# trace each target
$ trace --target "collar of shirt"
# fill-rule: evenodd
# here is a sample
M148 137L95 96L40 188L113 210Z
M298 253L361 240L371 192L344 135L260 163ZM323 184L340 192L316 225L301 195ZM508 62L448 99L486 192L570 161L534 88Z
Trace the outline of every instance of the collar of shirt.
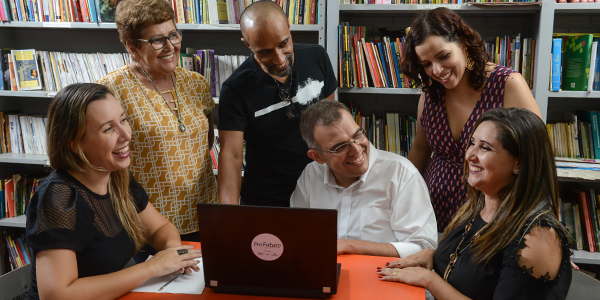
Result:
M359 180L358 180L351 184L348 188L351 188L355 186L360 187L366 180L374 164L378 157L378 151L369 141L369 166L367 170L364 174L360 176ZM337 184L335 177L333 173L327 164L325 164L324 184L331 187L342 190L347 189Z

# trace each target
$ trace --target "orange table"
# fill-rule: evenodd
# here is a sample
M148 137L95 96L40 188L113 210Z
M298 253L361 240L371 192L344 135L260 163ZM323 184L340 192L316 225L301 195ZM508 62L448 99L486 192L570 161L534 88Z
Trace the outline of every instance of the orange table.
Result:
M353 255L343 255L338 257L338 263L341 263L341 269L337 294L330 297L331 300L352 300L375 299L381 300L390 299L421 300L425 300L425 289L396 282L384 282L379 279L376 272L377 267L383 267L386 262L392 261L398 259L384 257ZM206 287L201 295L166 294L162 293L129 293L120 298L124 300L145 299L167 299L174 300L207 299L233 300L244 299L266 299L270 300L289 299L298 299L296 298L264 297L257 296L222 294L216 293L211 289ZM198 247L199 243L190 243Z

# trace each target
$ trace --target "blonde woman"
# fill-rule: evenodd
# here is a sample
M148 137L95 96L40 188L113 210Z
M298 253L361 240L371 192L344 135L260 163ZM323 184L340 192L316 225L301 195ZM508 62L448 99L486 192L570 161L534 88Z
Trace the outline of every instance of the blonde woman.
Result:
M182 245L177 229L148 202L148 197L144 190L131 176L128 169L130 163L129 145L131 137L131 130L125 113L118 102L105 86L89 83L71 85L60 91L53 100L49 108L47 134L50 164L56 170L44 180L31 200L28 210L26 228L26 241L33 251L31 284L27 299L115 299L141 284L150 278L178 271L200 271L194 259L201 257L200 251ZM123 270L126 263L147 242L159 251L152 259Z

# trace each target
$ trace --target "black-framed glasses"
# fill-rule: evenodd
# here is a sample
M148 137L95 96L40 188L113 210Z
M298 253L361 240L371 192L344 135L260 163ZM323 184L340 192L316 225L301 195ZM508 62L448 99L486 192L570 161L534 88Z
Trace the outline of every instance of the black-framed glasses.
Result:
M166 45L167 40L169 40L173 46L181 43L182 41L182 32L181 30L170 33L168 36L156 37L152 38L148 40L143 39L139 39L137 40L142 41L150 43L155 50L159 50L163 49Z
M290 92L282 87L278 85L278 93L281 100L289 104L286 109L286 114L289 119L298 119L299 115L291 98Z
M359 144L363 142L366 138L366 133L365 129L361 128L360 128L354 136L351 142L349 142L339 145L334 148L330 150L315 148L315 149L319 150L336 155L341 155L345 154L349 151L352 146L353 142L355 144Z

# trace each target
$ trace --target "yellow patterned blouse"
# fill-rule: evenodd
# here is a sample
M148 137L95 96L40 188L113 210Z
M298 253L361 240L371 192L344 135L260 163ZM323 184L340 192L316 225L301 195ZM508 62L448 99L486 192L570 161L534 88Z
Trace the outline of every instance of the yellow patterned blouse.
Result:
M186 127L185 133L179 132L177 119L166 105L162 97L155 90L146 88L127 65L100 79L99 83L107 86L121 103L128 116L133 132L130 146L131 160L131 171L136 179L145 189L151 202L159 212L175 225L182 235L198 231L196 212L196 203L218 203L216 180L213 174L208 145L208 134L209 126L206 114L211 112L215 104L210 94L209 83L202 75L178 67L174 72L176 80L175 84L176 92L172 94L179 99L179 114Z

